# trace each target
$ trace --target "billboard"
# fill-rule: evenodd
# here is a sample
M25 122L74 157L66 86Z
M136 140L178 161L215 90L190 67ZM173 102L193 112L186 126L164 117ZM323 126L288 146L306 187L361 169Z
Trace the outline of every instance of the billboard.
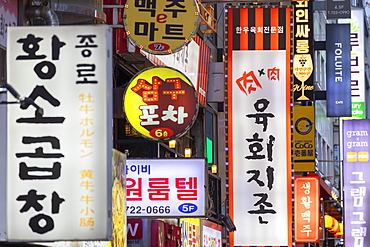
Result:
M290 79L290 28L291 8L269 6L268 8L256 7L237 8L230 6L227 10L228 70L227 81L228 127L228 165L229 171L230 215L237 229L248 229L248 235L243 231L237 231L230 233L231 246L288 246L291 240L291 184L290 111L291 88ZM270 237L265 238L268 232Z
M198 101L196 92L190 80L178 70L168 67L160 66L156 66L141 71L132 78L124 94L124 110L127 119L137 132L146 138L154 140L165 140L174 139L181 136L191 127L195 120L198 112Z
M352 117L351 90L351 62L350 58L351 54L350 37L350 24L326 24L326 91L327 113L328 117Z
M104 25L94 26L85 26L35 27L8 27L7 73L9 82L25 100L20 105L14 104L8 105L7 172L7 235L9 241L96 240L106 240L111 238L111 213L112 115L112 72L111 29Z
M173 1L169 3L166 1L146 1L128 0L125 5L124 18L124 23L127 35L139 48L154 54L169 54L178 51L190 41L192 40L196 33L199 26L199 10L197 2L194 0Z
M319 243L319 234L320 212L320 193L319 177L309 177L294 177L295 198L294 202L295 216L295 243Z
M205 159L128 159L126 167L127 216L138 217L184 217L205 216Z
M370 197L368 192L370 180L370 172L369 157L370 147L369 143L370 125L370 119L343 120L342 138L343 148L343 174L344 206L344 223L345 245L349 247L364 247L370 245L370 234L366 233L369 228L370 216Z

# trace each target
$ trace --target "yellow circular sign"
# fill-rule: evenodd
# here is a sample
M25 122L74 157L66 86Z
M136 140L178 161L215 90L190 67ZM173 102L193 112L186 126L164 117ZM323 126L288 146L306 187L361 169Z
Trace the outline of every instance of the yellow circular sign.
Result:
M126 118L138 133L147 138L158 140L166 140L173 139L182 135L190 128L196 118L198 111L198 100L196 91L190 80L184 74L177 70L169 67L159 66L155 66L142 71L133 77L125 91L123 102Z
M171 1L159 0L128 0L125 6L124 19L124 24L128 37L140 48L150 53L157 54L167 54L175 52L179 50L190 41L192 40L196 33L199 26L199 9L196 1L194 0Z

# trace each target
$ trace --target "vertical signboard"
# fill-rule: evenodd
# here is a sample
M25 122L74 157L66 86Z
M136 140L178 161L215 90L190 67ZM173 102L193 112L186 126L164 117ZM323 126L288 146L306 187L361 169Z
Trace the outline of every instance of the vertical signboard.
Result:
M294 13L294 50L293 66L294 82L293 88L294 96L294 101L298 102L301 101L313 101L314 84L313 77L313 49L314 51L313 42L313 18L312 1L306 0L308 1L294 1L295 6Z
M8 239L16 241L83 240L102 240L111 238L111 195L112 185L111 181L112 153L112 104L111 100L112 76L111 29L104 25L99 26L27 27L12 27L8 29L8 51L7 55L8 79L21 96L29 98L20 105L8 104L7 201L7 229Z
M112 186L112 229L113 247L127 247L127 228L126 205L126 178L125 174L126 162L126 155L118 150L113 149L112 170L113 183Z
M314 106L294 106L294 153L294 168L295 172L315 172L315 110Z
M369 151L370 152L369 138L370 132L370 120L367 119L355 120L343 120L343 130L342 134L343 138L343 173L344 195L344 219L345 245L349 247L365 247L370 245L370 235L368 232L370 220L370 195L366 192L369 190L370 178Z
M294 205L295 211L295 243L319 243L319 221L320 213L319 202L320 198L319 189L319 177L297 177L294 179L295 197Z
M350 24L326 24L326 82L327 84L326 89L327 117L352 117L351 98L351 71L350 48Z
M350 27L351 31L350 34L351 60L351 86L352 108L352 117L355 118L363 119L366 117L365 96L365 51L364 32L365 34L364 14L362 9L351 9L351 19L339 19L338 22L341 23L350 23Z
M201 239L201 219L197 218L180 218L181 233L181 237L182 247L200 247L202 246Z
M6 241L6 176L7 142L7 108L5 104L0 104L0 161L0 199L1 197L0 204L0 241ZM0 102L5 101L7 99L6 95L6 91L2 93L0 90Z
M228 109L228 138L230 214L237 229L248 229L248 234L243 231L231 232L231 246L288 246L291 239L291 224L289 223L291 214L291 182L290 178L291 164L291 157L290 140L291 136L290 123L290 30L291 8L270 6L267 8L251 7L241 8L230 7L227 11L228 67L227 95Z

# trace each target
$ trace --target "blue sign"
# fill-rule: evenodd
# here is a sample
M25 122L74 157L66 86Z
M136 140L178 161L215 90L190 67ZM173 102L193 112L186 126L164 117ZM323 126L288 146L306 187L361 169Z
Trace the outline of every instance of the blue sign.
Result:
M352 117L351 92L351 85L350 42L350 24L326 24L326 82L327 86L326 90L327 110L327 117Z

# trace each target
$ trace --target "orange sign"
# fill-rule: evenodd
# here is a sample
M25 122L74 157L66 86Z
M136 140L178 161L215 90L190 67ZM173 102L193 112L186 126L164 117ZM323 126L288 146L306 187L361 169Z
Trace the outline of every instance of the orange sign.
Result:
M295 211L295 239L296 243L315 243L319 242L319 201L320 197L319 190L319 177L296 177L294 181L295 193L295 199L294 203Z
M137 132L147 138L163 141L179 137L189 129L195 120L198 110L198 98L194 87L188 78L184 74L177 70L169 67L159 66L155 66L142 71L131 80L124 95L124 109L127 119Z

